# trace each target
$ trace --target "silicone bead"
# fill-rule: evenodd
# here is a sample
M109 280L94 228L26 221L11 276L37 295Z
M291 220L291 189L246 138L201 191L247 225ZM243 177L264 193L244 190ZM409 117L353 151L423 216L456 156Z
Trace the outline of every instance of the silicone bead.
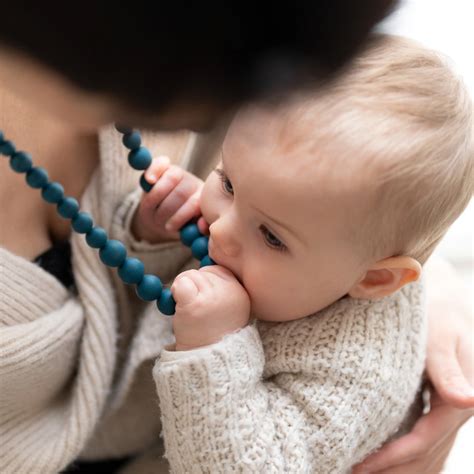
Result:
M123 134L131 133L133 130L133 128L120 124L115 124L115 127L117 131Z
M20 151L22 152L17 152L11 156L10 161L10 166L13 170L17 172L22 173L29 171L32 167L32 158L28 153Z
M201 260L204 256L208 254L208 241L209 241L208 237L204 236L196 238L191 246L191 250L193 255L196 259Z
M213 265L216 263L207 255L203 257L200 263L200 268L207 266Z
M14 154L16 150L16 149L13 143L7 140L0 143L0 154L2 154L6 156L10 156Z
M163 314L171 316L175 313L175 308L176 304L170 289L166 288L162 290L162 294L157 304L158 308Z
M143 147L138 148L138 149L130 151L128 158L129 163L134 169L139 170L144 170L148 168L151 163L152 159L151 155L147 148Z
M141 187L145 192L149 192L152 189L153 185L147 182L143 173L140 178L140 180L139 182Z
M64 197L57 205L57 210L60 215L64 218L68 218L73 219L78 214L79 208L79 203L75 198L71 197Z
M42 195L43 199L50 203L59 203L63 199L64 195L64 190L61 184L56 182L51 182L46 185L42 190Z
M78 212L76 216L72 220L72 226L75 231L79 233L84 234L88 233L93 227L93 220L90 214L86 212Z
M100 249L99 254L101 261L108 266L113 267L118 267L123 264L126 258L126 249L122 242L115 240L111 239L106 242L104 246Z
M202 235L199 230L197 224L193 223L191 223L186 225L181 229L180 234L181 242L185 245L189 247L191 246L191 245L194 241L195 240Z
M28 171L26 175L26 180L27 184L33 188L42 188L47 185L48 181L48 175L47 171L43 168L39 167L34 167Z
M123 135L122 140L123 145L127 148L131 150L133 150L138 149L141 145L141 136L139 132L137 131L132 131L131 133L127 133Z
M136 291L137 295L143 300L148 301L153 301L159 298L162 292L162 286L161 281L156 275L146 274L141 281L137 286Z
M102 227L96 226L87 233L86 237L86 241L89 246L93 248L100 248L104 247L108 239L106 231Z
M142 280L144 276L144 266L143 262L138 259L130 257L127 257L122 265L118 268L118 273L120 277L125 283L132 284L139 284Z

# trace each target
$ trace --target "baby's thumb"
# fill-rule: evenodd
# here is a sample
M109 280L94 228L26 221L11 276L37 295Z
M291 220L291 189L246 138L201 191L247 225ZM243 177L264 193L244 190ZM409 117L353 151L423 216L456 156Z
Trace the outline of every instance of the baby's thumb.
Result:
M183 306L192 303L198 295L199 291L195 283L189 277L183 276L174 282L171 288L172 293L177 305Z

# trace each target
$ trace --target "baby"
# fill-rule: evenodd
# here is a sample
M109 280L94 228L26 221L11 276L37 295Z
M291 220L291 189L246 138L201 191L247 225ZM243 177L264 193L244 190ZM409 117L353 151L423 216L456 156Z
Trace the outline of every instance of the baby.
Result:
M376 36L341 78L314 93L296 97L288 104L251 106L236 114L222 146L222 161L200 188L195 178L157 158L147 172L148 181L157 185L144 197L134 217L133 230L138 237L152 241L173 238L184 223L202 213L199 224L203 232L209 223L209 255L218 265L180 273L171 288L177 304L173 324L177 344L163 352L155 367L168 460L180 472L345 472L388 439L406 421L420 384L424 357L425 327L421 286L416 282L428 257L451 224L468 203L473 191L473 149L472 104L461 82L436 54L399 37Z

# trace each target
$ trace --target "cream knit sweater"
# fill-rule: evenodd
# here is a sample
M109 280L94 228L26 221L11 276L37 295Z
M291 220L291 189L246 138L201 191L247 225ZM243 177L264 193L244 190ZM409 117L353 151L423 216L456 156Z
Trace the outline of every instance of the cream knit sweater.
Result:
M187 352L174 352L171 319L158 313L155 305L143 303L135 295L133 289L123 284L114 272L100 263L96 251L87 246L82 235L72 234L73 268L78 294L71 294L52 276L34 264L0 248L0 473L55 473L79 457L88 460L139 454L123 473L265 472L286 473L314 472L325 473L344 472L395 433L407 416L417 393L424 364L425 324L420 284L412 285L395 295L378 302L343 299L318 314L290 323L255 323L227 337L215 345ZM152 245L134 240L128 229L140 196L137 186L138 173L129 168L118 135L109 127L100 135L101 163L80 203L111 236L125 241L130 255L143 259L148 273L156 273L165 281L192 264L188 250L175 243ZM187 144L185 137L171 146L166 140L150 147L154 153L182 154ZM187 150L189 169L196 170L196 154ZM167 457L163 456L162 433ZM145 134L145 144L153 138Z

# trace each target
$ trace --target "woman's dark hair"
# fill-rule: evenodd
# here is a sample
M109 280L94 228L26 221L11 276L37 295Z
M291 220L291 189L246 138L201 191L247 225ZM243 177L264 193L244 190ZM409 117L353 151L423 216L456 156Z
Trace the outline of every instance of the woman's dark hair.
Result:
M51 2L34 0L26 1L15 0L2 3L1 12L0 43L17 49L39 60L61 73L83 89L108 94L143 111L155 112L175 99L234 104L256 97L271 91L293 86L311 78L326 78L336 71L354 54L375 24L390 12L397 0L319 0L305 1L275 2L237 2L226 0L220 2L140 1L108 2L97 0Z

